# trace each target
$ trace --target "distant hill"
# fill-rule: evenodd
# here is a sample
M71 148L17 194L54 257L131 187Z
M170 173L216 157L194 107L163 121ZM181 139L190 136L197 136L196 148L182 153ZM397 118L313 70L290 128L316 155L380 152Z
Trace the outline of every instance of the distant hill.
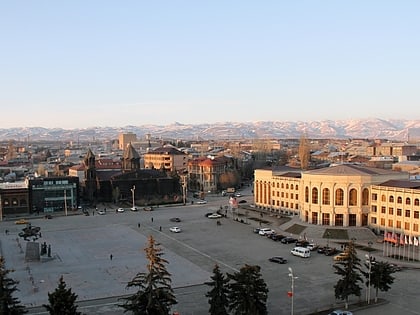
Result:
M139 139L144 138L146 134L150 134L153 138L191 140L215 140L226 139L230 140L267 138L276 139L298 138L303 134L312 139L330 138L343 139L352 138L385 139L397 141L404 141L413 140L411 134L418 139L418 130L420 130L420 120L388 120L373 118L370 119L350 120L341 120L337 121L331 120L304 122L265 121L249 122L225 122L210 124L187 124L175 123L168 125L148 125L117 127L95 127L80 129L69 129L32 127L0 128L0 140L40 141L44 140L49 141L53 140L66 141L93 141L117 139L119 133L131 132L136 134Z

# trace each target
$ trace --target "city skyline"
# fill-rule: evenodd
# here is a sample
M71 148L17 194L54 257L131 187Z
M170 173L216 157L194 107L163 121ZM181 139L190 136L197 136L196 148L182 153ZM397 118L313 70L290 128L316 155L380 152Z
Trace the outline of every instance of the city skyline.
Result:
M88 128L93 126L166 125L175 123L194 124L225 122L346 120L374 117L386 119L419 119L417 87L419 42L415 40L420 25L417 16L420 3L413 1L398 3L387 1L357 1L349 3L304 1L298 2L267 1L263 4L247 1L197 3L192 1L155 3L130 1L123 4L99 1L62 3L44 1L40 2L5 2L0 5L2 48L0 55L1 64L0 99L3 110L2 127Z

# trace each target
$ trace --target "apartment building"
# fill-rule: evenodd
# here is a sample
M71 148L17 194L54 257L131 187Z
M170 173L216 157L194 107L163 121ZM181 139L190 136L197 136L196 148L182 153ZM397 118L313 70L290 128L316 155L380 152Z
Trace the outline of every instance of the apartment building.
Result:
M144 154L144 164L145 168L152 169L163 169L170 172L186 170L188 162L188 155L179 150L172 146L163 146L155 149Z

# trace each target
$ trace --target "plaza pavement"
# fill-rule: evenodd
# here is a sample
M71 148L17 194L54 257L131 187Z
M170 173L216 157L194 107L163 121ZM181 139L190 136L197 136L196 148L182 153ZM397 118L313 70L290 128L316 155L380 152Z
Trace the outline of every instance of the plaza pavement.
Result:
M58 279L62 274L67 284L79 297L81 309L85 314L122 314L122 309L115 307L115 302L120 296L131 293L124 288L137 272L145 271L146 261L143 249L147 244L147 235L153 235L163 248L164 256L169 262L168 269L171 274L172 282L179 303L172 308L184 315L208 314L207 300L204 296L208 289L204 282L209 281L213 267L217 263L223 272L236 273L245 263L259 265L270 291L267 305L270 314L290 314L291 301L287 296L290 286L288 267L292 267L296 275L294 304L295 314L309 314L340 305L334 298L333 288L336 278L332 271L332 258L314 253L310 259L300 259L290 255L291 245L283 245L252 233L252 229L259 224L249 218L260 215L249 208L248 225L232 220L231 212L222 222L222 226L217 226L214 221L204 217L204 213L217 210L225 199L208 197L208 205L190 205L172 208L159 208L151 212L129 212L118 214L108 205L108 214L85 217L81 215L56 217L52 220L38 219L31 220L34 226L41 226L42 237L39 241L51 245L52 259L44 258L39 262L24 262L25 241L19 239L17 235L22 227L11 221L1 222L0 232L9 229L9 235L1 234L1 251L6 260L6 266L16 271L10 275L20 282L18 296L22 303L30 307L30 314L47 314L40 305L47 303L48 293L57 287ZM382 244L376 242L376 236L367 229L356 228L349 230L349 236L356 238L357 243L371 243L377 250L374 254L380 256L382 252ZM304 224L295 217L283 225L278 218L267 213L264 217L267 225L284 234L294 224ZM306 225L305 229L306 237L320 244L327 241L322 237L326 227ZM182 233L174 234L169 232L169 227L176 225L168 220L174 216L182 218L182 223L175 223L184 229ZM275 254L284 256L290 261L286 266L269 263L267 259ZM407 273L402 277L415 290L419 289L418 284L408 281L414 277ZM416 268L418 263L404 262L405 267ZM397 293L396 304L398 310L400 297ZM408 303L402 303L413 315ZM405 283L396 283L405 288ZM365 314L361 309L357 314ZM330 239L331 244L337 240Z

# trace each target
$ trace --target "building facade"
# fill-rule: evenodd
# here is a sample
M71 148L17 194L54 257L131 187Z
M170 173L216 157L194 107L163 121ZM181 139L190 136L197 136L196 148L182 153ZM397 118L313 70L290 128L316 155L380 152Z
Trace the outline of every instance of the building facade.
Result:
M188 159L188 155L177 149L171 146L165 147L160 147L148 152L144 154L144 164L145 168L150 169L159 169L171 172L180 171L187 169Z
M254 200L256 206L273 212L299 215L301 220L313 224L331 226L369 226L369 216L371 212L371 189L373 185L377 185L392 180L408 180L408 174L389 170L370 168L346 164L302 172L298 170L294 171L286 170L282 171L264 170L256 170L254 182Z

